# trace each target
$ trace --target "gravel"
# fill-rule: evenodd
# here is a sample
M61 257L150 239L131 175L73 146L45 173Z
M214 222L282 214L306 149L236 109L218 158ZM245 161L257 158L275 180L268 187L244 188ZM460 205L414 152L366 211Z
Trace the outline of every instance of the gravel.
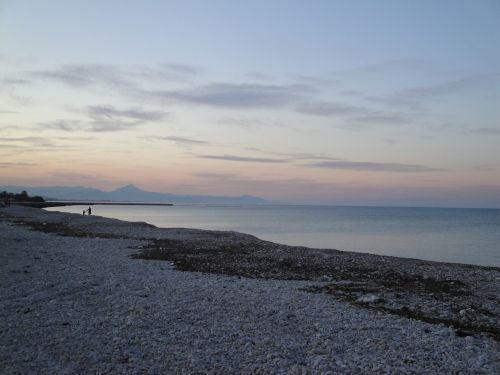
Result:
M495 330L498 310L500 273L499 269L404 260L339 252L328 252L339 263L338 278L329 270L310 273L268 272L268 260L276 256L287 261L299 259L307 269L309 256L297 257L294 251L304 255L304 248L277 247L275 252L253 236L229 232L212 232L184 229L159 229L144 223L129 223L111 219L59 213L24 207L0 208L0 374L78 374L82 373L111 374L223 374L342 374L346 373L500 374L500 345L495 335L481 330L465 332L446 322L448 308L460 321L475 321L479 306L487 310L483 323ZM417 303L435 303L436 315L445 314L443 320L427 321L420 316L405 316L388 311L395 303L395 293L409 293L407 289L373 283L363 289L368 282L344 264L369 264L387 278L387 269L403 276L400 268L413 265L410 279L425 285L429 278L440 287L434 291L423 289L409 297L408 311L431 313ZM212 265L204 271L201 260L247 248L256 245L258 255L266 254L264 266L244 267L234 259L218 271ZM146 252L173 240L199 249L177 258L167 251L160 260L148 258ZM463 293L456 298L475 301L473 306L452 311L455 295L445 291L459 288ZM447 288L446 280L462 281ZM193 266L191 270L180 271L185 264ZM243 257L246 265L256 257ZM295 263L283 269L296 270Z

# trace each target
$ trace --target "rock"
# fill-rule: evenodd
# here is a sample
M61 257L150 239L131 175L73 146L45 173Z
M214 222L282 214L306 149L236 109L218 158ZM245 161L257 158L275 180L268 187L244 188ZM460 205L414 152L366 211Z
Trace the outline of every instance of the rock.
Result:
M378 296L374 294L365 294L367 295L360 296L356 301L356 302L363 303L374 303L382 301L380 300L382 299Z

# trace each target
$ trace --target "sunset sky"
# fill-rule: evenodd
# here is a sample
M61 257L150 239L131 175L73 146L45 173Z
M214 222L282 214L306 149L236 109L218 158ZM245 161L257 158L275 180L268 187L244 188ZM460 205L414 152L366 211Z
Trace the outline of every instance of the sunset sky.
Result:
M276 1L90 1L0 0L0 185L51 186L85 186L111 190L130 182L145 190L185 194L235 195L250 194L274 201L319 204L353 204L500 207L500 4L499 0Z

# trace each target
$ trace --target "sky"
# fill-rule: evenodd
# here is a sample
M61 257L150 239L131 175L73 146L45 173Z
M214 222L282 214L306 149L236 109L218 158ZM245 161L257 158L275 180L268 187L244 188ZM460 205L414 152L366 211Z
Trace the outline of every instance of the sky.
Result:
M47 186L84 186L110 190L131 183L145 190L183 194L254 195L273 201L303 204L500 207L500 0L473 0L231 1L137 1L119 0L98 1L0 0L0 185Z

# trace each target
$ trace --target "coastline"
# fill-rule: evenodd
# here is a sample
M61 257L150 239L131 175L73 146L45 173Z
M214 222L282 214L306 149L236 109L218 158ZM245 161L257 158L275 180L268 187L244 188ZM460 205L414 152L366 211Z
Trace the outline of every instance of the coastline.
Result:
M90 206L99 205L122 206L173 206L173 203L159 203L119 202L95 201L45 201L43 202L13 202L12 205L15 206L20 206L36 208L41 208L58 207L79 205Z
M74 297L84 297L96 302L108 298L106 294L86 295L95 288L85 285L85 276L99 279L114 302L126 310L124 314L113 309L123 322L111 327L105 317L111 311L103 311L103 330L114 329L121 341L113 346L122 354L97 359L91 366L94 371L110 365L117 372L135 369L145 365L186 373L205 370L216 372L236 370L246 373L259 369L263 372L303 373L323 371L365 373L377 371L373 364L381 365L380 370L437 373L475 369L484 373L494 373L499 370L500 312L500 268L436 262L339 251L288 246L260 240L253 236L235 232L220 232L177 228L161 229L145 223L131 223L113 219L46 211L34 208L12 206L0 210L3 241L6 245L2 270L2 320L20 329L27 329L44 317L32 318L36 309L24 305L36 302L41 310L59 303L59 296L75 304ZM43 278L57 262L58 256L76 260L69 273L79 282L77 296L71 296L63 282L58 293L51 295ZM180 330L176 319L186 314L195 321L187 331L178 331L179 337L193 341L189 330L194 328L202 338L211 332L215 334L198 342L154 346L154 353L168 357L156 361L144 352L153 339L161 341L159 333ZM2 322L2 332L19 340L0 349L2 366L14 372L29 365L19 359L20 346L26 344L15 329ZM176 312L170 311L170 294L155 298L151 318L143 319L150 312L129 312L129 305L136 307L165 287L165 280L176 281L168 287L182 290ZM203 310L212 312L215 323L197 321L190 309L203 316ZM227 335L227 326L218 330L223 318L221 309L232 324L230 331L239 336L238 340ZM57 366L73 366L73 361L63 361L59 348L51 355ZM114 275L90 272L94 266L98 272L103 256ZM144 340L137 344L122 328L132 326ZM265 345L252 335L250 325L259 336L266 328L269 332ZM113 262L133 274L125 276L112 268ZM207 342L220 350L227 348L229 353L213 353ZM68 305L59 312L79 315ZM23 323L16 320L20 310L24 318L35 319ZM180 356L174 354L176 345L187 352ZM151 325L161 327L149 339ZM208 360L203 350L208 351L218 362ZM130 346L137 347L141 355L129 352ZM86 338L75 337L78 346ZM47 297L36 300L37 293ZM445 350L432 354L440 346ZM161 324L161 316L169 323ZM186 305L181 296L192 304Z

